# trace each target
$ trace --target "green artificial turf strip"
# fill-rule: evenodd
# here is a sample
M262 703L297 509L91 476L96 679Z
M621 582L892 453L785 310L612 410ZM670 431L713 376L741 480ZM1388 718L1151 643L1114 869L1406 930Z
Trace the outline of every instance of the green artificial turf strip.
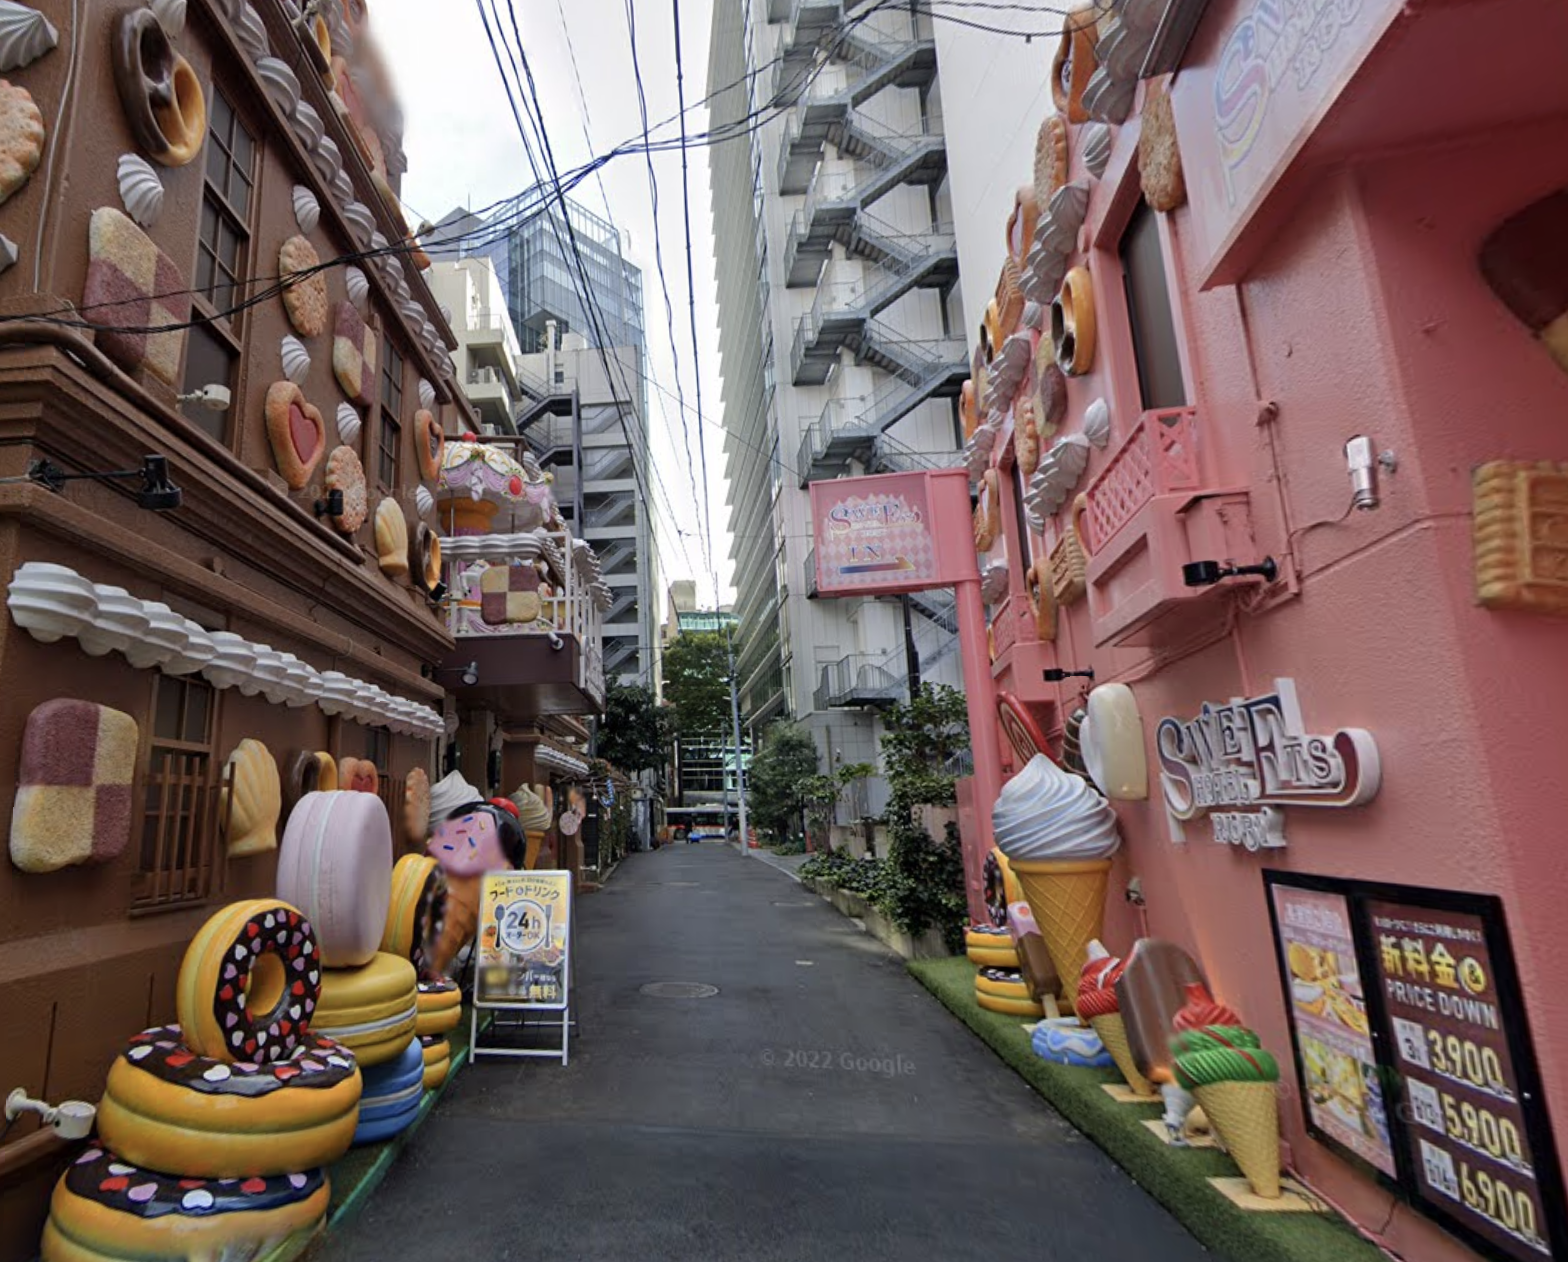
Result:
M974 994L974 966L963 956L945 959L908 961L909 971L1079 1130L1101 1147L1208 1248L1237 1262L1386 1262L1383 1255L1334 1214L1245 1212L1206 1183L1209 1176L1237 1176L1235 1164L1217 1149L1172 1149L1148 1131L1143 1121L1162 1116L1162 1104L1138 1105L1116 1103L1102 1088L1102 1084L1123 1081L1116 1071L1072 1067L1045 1061L1035 1053L1020 1019L980 1009Z

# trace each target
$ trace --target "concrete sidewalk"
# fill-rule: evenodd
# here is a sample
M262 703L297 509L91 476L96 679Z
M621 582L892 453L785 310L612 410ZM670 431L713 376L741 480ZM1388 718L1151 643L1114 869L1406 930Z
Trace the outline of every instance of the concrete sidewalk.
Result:
M1194 1262L1206 1252L1098 1150L1077 1134L907 975L902 961L774 868L723 846L696 845L630 855L608 887L578 904L577 1031L568 1066L480 1060L458 1080L357 1223L320 1244L312 1255L328 1262L495 1262L537 1258L775 1260L1005 1256ZM660 981L717 986L709 998L663 998L641 989Z

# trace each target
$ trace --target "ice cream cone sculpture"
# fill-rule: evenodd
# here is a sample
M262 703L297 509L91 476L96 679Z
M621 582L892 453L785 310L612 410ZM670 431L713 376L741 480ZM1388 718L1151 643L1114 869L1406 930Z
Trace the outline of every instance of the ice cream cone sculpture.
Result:
M1112 858L1120 843L1115 811L1085 780L1064 771L1043 754L1038 754L1005 786L993 809L993 825L996 841L1029 904L1059 978L1067 984L1081 975L1089 943L1100 936Z
M1192 1092L1217 1138L1238 1165L1256 1195L1270 1199L1281 1196L1277 1098L1278 1063L1262 1046L1257 1035L1243 1025L1236 1013L1213 1000L1201 984L1188 985L1188 1004L1176 1015L1171 1043L1177 1084Z
M1100 1037L1107 1051L1130 1087L1136 1094L1153 1097L1156 1089L1139 1070L1133 1058L1116 992L1116 984L1125 968L1123 960L1112 956L1097 939L1088 945L1088 960L1081 975L1075 1000L1077 1016L1088 1023Z

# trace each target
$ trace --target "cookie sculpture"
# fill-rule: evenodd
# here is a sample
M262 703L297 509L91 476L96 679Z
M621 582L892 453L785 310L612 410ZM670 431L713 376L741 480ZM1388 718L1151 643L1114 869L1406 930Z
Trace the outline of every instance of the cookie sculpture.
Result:
M422 408L416 412L416 446L421 477L428 481L436 479L441 471L446 438L433 412Z
M24 88L0 79L0 204L5 201L26 184L41 161L46 132L42 115L29 92Z
M299 490L308 484L325 453L325 424L321 412L308 402L297 385L287 380L274 383L268 389L264 405L268 438L278 471L290 489Z
M352 534L364 526L368 513L367 491L364 470L356 451L346 446L338 446L328 458L325 482L328 491L338 490L343 493L343 511L332 518L337 529L346 534Z
M338 383L350 400L356 403L368 404L374 380L376 360L376 345L362 317L351 301L340 301L336 307L333 353L333 367Z
M241 741L229 757L228 765L232 779L220 798L220 809L225 820L229 856L241 856L275 850L278 844L277 827L282 809L282 786L275 759L262 741L248 738Z
M83 293L82 316L97 328L96 346L128 373L144 370L173 388L178 387L190 302L185 279L177 267L128 216L109 206L94 210L90 219L88 264ZM4 169L0 164L0 183L3 187ZM5 144L0 130L0 153Z
M281 297L290 324L301 337L315 337L325 332L330 306L325 276L320 270L320 258L313 245L305 237L296 235L287 239L279 250L279 274L285 286Z
M1150 88L1142 112L1138 151L1140 182L1145 201L1156 211L1168 214L1186 203L1186 189L1169 88L1163 83Z
M137 722L128 714L83 700L59 699L41 704L30 713L23 732L18 787L12 813L9 846L12 862L24 872L43 873L74 865L110 862L124 850L131 832L132 788L136 768L139 733Z
M382 499L376 511L374 527L379 567L389 577L400 577L409 573L409 539L407 525L402 509L392 497Z
M1056 191L1066 183L1069 163L1068 136L1065 120L1058 114L1052 114L1043 121L1037 136L1034 167L1034 188L1037 208L1043 211Z

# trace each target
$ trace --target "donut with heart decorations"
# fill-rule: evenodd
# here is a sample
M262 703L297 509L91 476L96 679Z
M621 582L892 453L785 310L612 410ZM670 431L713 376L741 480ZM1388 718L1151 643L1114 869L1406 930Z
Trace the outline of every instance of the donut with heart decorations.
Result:
M266 1064L288 1060L300 1046L319 999L322 966L313 929L299 909L278 899L256 899L230 904L208 919L187 949L177 979L176 1009L186 1045L193 1053L220 1061Z
M327 1213L331 1189L325 1172L318 1168L266 1177L203 1179L147 1171L100 1145L84 1151L56 1184L40 1247L44 1262L119 1262L130 1259L247 1256L296 1232L312 1230Z
M461 990L456 981L444 979L419 982L417 1000L416 1034L421 1037L445 1035L459 1024L461 1017Z
M334 1040L306 1032L289 1058L271 1063L227 1062L193 1053L184 1042L179 1025L149 1029L135 1036L112 1064L97 1119L101 1140L126 1162L153 1170L182 1172L190 1178L264 1178L331 1163L347 1151L353 1136L363 1085L353 1053Z

